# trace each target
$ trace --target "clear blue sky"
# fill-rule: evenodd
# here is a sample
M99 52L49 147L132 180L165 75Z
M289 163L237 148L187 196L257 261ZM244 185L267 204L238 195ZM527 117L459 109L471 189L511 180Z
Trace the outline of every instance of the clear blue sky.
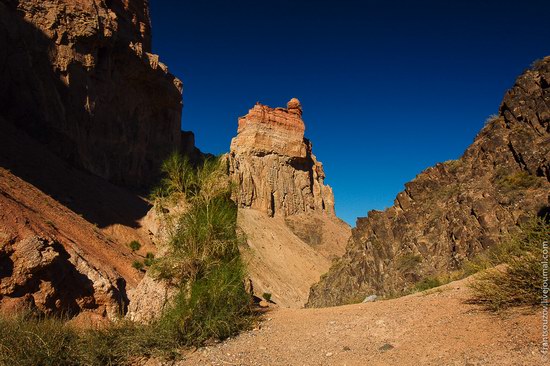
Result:
M550 0L500 1L474 0L458 1L379 1L375 0L303 1L217 0L169 1L151 0L154 51L184 83L184 107L181 128L194 131L198 147L203 151L218 154L228 151L231 138L236 134L237 119L258 101L271 106L284 106L291 97L298 97L303 104L307 138L312 140L315 154L324 164L328 182L335 190L337 214L353 226L357 217L366 215L369 210L389 207L404 184L424 169L438 162L458 158L471 142L489 115L496 113L504 92L513 85L514 79L536 59L550 54Z

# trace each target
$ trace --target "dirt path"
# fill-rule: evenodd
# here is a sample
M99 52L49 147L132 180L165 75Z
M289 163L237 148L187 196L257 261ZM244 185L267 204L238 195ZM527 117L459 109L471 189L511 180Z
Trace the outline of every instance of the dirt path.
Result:
M541 313L528 309L515 310L501 315L493 315L482 311L476 306L464 303L468 296L467 279L427 292L392 300L322 309L275 309L267 313L259 329L251 331L217 345L200 349L190 355L181 365L378 365L466 365L470 366L493 365L544 365L539 349L541 341Z

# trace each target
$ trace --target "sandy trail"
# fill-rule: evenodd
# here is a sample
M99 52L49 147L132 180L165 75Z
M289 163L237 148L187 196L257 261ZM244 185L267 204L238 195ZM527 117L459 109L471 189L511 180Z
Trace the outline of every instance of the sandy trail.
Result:
M470 366L493 365L544 365L540 349L542 338L542 313L529 308L510 311L499 315L484 312L477 306L465 303L469 293L467 279L425 292L391 300L321 309L275 309L268 312L259 328L219 344L197 350L178 365L391 365L459 365Z

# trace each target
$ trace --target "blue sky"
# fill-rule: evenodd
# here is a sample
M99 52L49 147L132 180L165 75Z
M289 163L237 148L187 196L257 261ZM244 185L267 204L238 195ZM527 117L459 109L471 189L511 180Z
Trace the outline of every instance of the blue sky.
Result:
M291 97L298 97L303 104L307 138L312 140L314 153L324 164L328 183L334 188L337 214L353 226L357 217L366 216L369 210L389 207L404 184L424 169L438 162L458 158L472 141L488 116L497 112L502 97L518 75L536 59L550 54L550 0L501 1L485 0L469 1L384 1L380 0L298 1L219 0L173 1L151 0L154 51L184 83L184 106L181 128L195 132L197 146L203 151L218 154L228 151L231 138L236 134L237 118L245 114L258 101L271 106L284 106Z

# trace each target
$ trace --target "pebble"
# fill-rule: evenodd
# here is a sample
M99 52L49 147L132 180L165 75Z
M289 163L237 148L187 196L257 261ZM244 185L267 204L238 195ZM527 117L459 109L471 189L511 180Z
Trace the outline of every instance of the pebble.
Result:
M388 343L385 344L380 347L379 346L379 351L385 352L386 351L390 350L394 348L394 346Z

